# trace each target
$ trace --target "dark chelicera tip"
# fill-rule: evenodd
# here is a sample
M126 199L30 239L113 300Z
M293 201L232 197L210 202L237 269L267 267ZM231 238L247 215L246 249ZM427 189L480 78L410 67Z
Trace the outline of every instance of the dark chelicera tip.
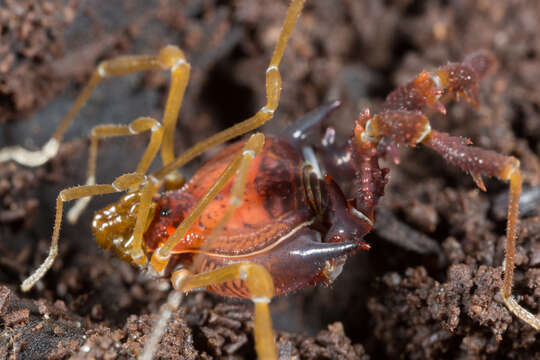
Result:
M348 254L357 250L367 250L366 245L370 246L363 242L348 242L350 241L331 243L317 242L309 239L309 246L292 251L290 255L299 256L303 258L308 258L317 263L323 263L328 260L334 259Z
M326 176L325 181L326 189L330 201L328 209L328 218L331 225L329 230L326 235L324 242L328 243L352 241L356 243L361 243L365 244L361 240L371 229L370 219L358 210L352 208L339 187L330 176Z
M310 137L310 133L320 128L320 124L336 109L341 106L342 102L340 100L336 100L323 105L304 115L284 130L280 135L282 137L288 139L291 143L296 144L300 143L301 144Z
M273 254L275 262L274 266L281 264L289 269L290 264L295 264L297 273L302 273L309 277L318 273L327 261L348 255L358 250L369 250L369 245L362 241L344 241L329 243L320 241L320 237L317 232L308 228L299 231L295 236L294 240L287 243Z

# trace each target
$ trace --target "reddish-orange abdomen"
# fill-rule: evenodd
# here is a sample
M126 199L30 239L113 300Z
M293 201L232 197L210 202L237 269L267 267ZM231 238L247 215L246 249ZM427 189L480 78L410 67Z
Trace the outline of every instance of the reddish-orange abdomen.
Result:
M286 143L269 138L261 154L253 160L248 173L242 203L220 233L209 244L204 243L218 224L229 205L232 179L204 211L182 240L174 248L173 253L177 254L202 250L223 255L236 255L247 254L263 249L287 233L298 224L308 220L311 216L303 201L300 176L302 159L294 148ZM226 148L223 152L200 168L188 183L179 190L162 193L155 197L156 209L155 216L144 236L147 252L151 252L165 242L219 176L233 157L241 148L244 143L237 143Z

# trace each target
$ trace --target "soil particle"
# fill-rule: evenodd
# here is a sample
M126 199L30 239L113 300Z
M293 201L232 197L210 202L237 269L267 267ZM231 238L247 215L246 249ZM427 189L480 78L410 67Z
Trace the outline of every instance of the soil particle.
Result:
M348 359L346 360L359 359L365 360L369 359L362 345L352 345L351 341L345 335L344 329L341 323L329 324L327 330L321 331L315 338L304 340L301 344L301 354L302 358L311 359Z
M469 334L461 339L459 350L468 355L478 355L478 344L483 344L482 351L491 354L501 350L503 336L508 330L508 323L513 318L505 307L499 294L500 269L481 266L474 272L466 264L450 265L445 283L440 283L429 277L423 268L407 269L403 280L396 274L389 274L385 276L384 286L390 290L390 295L384 298L382 302L376 298L370 299L368 306L370 310L380 321L374 331L385 340L387 352L394 356L398 356L398 350L404 349L407 356L413 357L422 356L430 358L444 356L455 357L457 349L443 345L460 334ZM524 329L520 343L535 344L534 330ZM401 309L389 316L390 309ZM483 324L485 328L478 328L476 324ZM519 351L510 353L521 356ZM485 331L490 328L491 335Z
M144 346L146 340L151 332L155 316L151 316L145 315L140 317L133 315L128 317L127 321L123 327L113 331L110 328L100 327L86 333L87 340L79 347L78 352L71 358L76 359L124 359L135 358L140 355ZM194 349L191 331L184 321L181 317L182 313L176 313L171 320L164 335L163 336L155 354L159 359L177 359L180 357L186 359L194 359L205 358L204 354L199 357L199 353Z
M74 1L60 1L56 0L43 2L5 0L0 11L0 27L2 39L0 50L0 123L9 120L45 103L53 97L62 86L58 78L53 77L49 70L48 64L62 56L65 51L63 40L63 30L74 20L77 9Z
M67 312L65 306L52 305L44 301L33 302L27 299L20 299L12 290L5 286L0 286L0 293L3 303L0 316L3 334L0 338L0 349L6 350L1 353L14 358L35 359L44 358L61 359L70 354L80 345L86 323L81 318Z
M10 223L23 220L24 226L28 228L32 225L34 216L38 206L38 199L32 195L32 190L35 189L39 182L38 178L34 172L19 167L14 163L4 163L0 165L0 195L1 199L0 208L0 223Z
M16 311L6 314L2 316L3 324L6 326L11 327L20 323L27 322L29 318L29 310L27 309L23 309Z

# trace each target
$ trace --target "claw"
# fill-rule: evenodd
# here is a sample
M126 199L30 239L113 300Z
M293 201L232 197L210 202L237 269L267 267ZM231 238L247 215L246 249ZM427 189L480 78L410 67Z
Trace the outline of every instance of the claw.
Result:
M479 173L475 172L470 172L470 174L472 177L477 186L483 191L485 192L487 190L483 181L482 177Z
M431 108L432 108L444 115L446 115L446 107L441 102L437 100L438 101L432 102L434 103L428 104Z
M457 93L457 96L470 104L476 108L480 107L479 106L478 101L478 94L477 87L472 87L472 88L461 91Z
M491 73L495 72L497 66L497 62L493 54L486 50L481 50L472 54L471 54L464 59L463 63L473 68L476 73L480 79Z
M400 155L398 145L393 141L387 137L382 137L377 146L377 156L380 156L382 158L389 158L394 164L398 165L400 162Z
M341 106L342 102L338 100L336 100L321 106L306 114L298 120L285 129L280 135L288 139L294 144L302 142L309 137L309 133L315 129L319 128L322 121L326 119L329 115L332 112L336 109Z

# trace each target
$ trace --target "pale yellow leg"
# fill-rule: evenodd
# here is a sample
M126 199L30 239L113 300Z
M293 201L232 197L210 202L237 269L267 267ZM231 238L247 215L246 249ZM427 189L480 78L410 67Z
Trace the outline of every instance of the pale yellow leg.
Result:
M240 169L244 169L247 167L243 163L251 161L262 149L264 145L264 135L260 133L256 133L250 137L242 149L231 161L223 172L218 178L214 184L195 206L165 243L154 252L150 261L149 269L157 274L162 274L169 260L172 250L177 243L184 237L186 233L208 205L236 173ZM140 245L133 245L137 247Z
M127 242L125 245L133 262L138 265L143 266L147 264L147 258L145 253L143 250L143 243L142 241L149 211L152 205L152 197L159 187L155 179L150 176L151 181L147 181L140 191L141 195L138 208L136 221L131 242Z
M278 68L285 48L295 24L303 8L304 0L293 0L290 6L271 60L266 73L266 86L267 104L252 117L195 145L153 175L158 180L166 178L171 173L208 149L257 128L272 118L278 105L281 88L281 78ZM231 193L231 203L210 239L218 232L241 203L245 185L245 178L252 156L237 156L230 164L213 187L197 205L190 215L192 219L186 219L169 239L168 243L158 250L163 250L164 254L154 253L150 263L155 272L161 273L168 262L171 250L177 242L185 233L207 205L227 182L237 169L238 174ZM271 277L265 269L257 265L244 264L257 269L253 273L258 271L265 274L250 277L251 286L255 286L255 278L260 278L262 283L272 285L272 289L267 296L258 297L253 295L257 294L256 289L251 293L255 299L255 333L257 353L260 359L273 359L277 358L270 317L267 304L273 293L273 284ZM172 279L177 288L184 290L190 287L205 286L204 279L208 280L207 285L218 283L223 273L228 273L232 279L243 278L242 274L238 275L239 266L235 265L231 267L226 267L211 273L198 275L194 277L186 269L175 272ZM157 325L144 349L141 360L150 360L152 356L170 315L179 305L181 297L173 295L162 311ZM139 217L146 218L145 207L141 206ZM183 284L188 278L191 279L185 289ZM140 248L140 245L134 244L134 249ZM239 160L240 164L236 165Z
M205 246L212 243L213 238L218 234L237 208L242 204L247 175L253 156L243 156L232 187L229 205L225 213L212 233L203 244L201 250L204 250ZM173 311L176 311L181 302L182 296L181 292L175 291L170 294L168 298L167 303L163 305L158 319L151 334L150 339L146 343L142 354L138 360L151 360L160 338L164 331L167 323ZM182 287L186 278L193 275L187 270L183 269L175 272L173 276L174 282L178 288ZM256 318L264 324L265 318L270 318L263 313ZM134 238L140 239L141 236L134 235ZM142 256L144 256L142 249L140 251Z
M119 177L111 184L80 186L69 188L61 191L57 198L57 206L52 238L48 256L38 269L27 278L23 282L21 286L22 291L28 291L43 277L53 264L58 252L58 242L62 218L63 207L63 203L69 201L84 197L121 192L126 190L133 186L143 183L147 180L146 176L135 173L130 173Z
M265 360L277 359L277 354L271 320L268 305L274 294L274 285L271 276L263 266L248 262L225 266L203 274L189 275L182 269L172 274L171 280L174 287L181 292L187 292L194 289L223 283L236 280L245 280L252 300L255 306L255 320L254 331L255 345L258 357Z
M515 299L512 295L514 269L515 263L515 252L518 223L519 201L522 184L522 178L518 160L514 158L513 166L509 166L503 175L501 175L501 179L510 181L510 189L508 209L507 230L504 266L504 278L503 285L501 289L501 294L506 305L511 312L538 331L540 331L540 319L517 303Z
M171 69L171 85L164 113L163 120L165 132L163 143L162 159L164 164L171 162L174 158L173 148L174 132L184 93L189 80L190 66L181 50L174 46L166 46L155 56L124 56L104 61L100 63L68 112L61 121L58 127L49 141L39 151L29 151L19 146L0 148L0 162L12 160L27 166L40 166L56 155L60 144L66 131L73 120L87 101L93 90L103 79L111 77L156 69Z
M267 104L253 116L195 145L183 153L173 161L152 175L156 180L163 180L171 173L208 149L214 146L258 128L267 121L271 119L279 103L281 88L281 78L278 68L291 33L304 5L305 0L293 0L289 8L269 65L266 72L266 90ZM150 261L150 269L158 274L162 273L169 259L171 250L182 238L197 218L230 178L239 166L241 159L244 155L239 155L234 158L218 181L200 201L164 245L155 251ZM252 137L248 143L256 140ZM135 244L133 248L137 248L139 244Z
M216 145L220 144L258 128L271 119L279 103L281 88L281 76L278 68L288 41L295 24L302 10L305 0L293 0L289 8L269 65L266 71L266 82L265 82L267 102L255 115L198 143L183 153L170 163L154 174L157 179L164 179L168 174L181 167L208 149Z
M230 219L236 209L242 205L247 176L252 160L254 159L255 153L251 156L244 156L241 161L234 182L232 186L229 200L229 204L224 214L219 222L212 232L204 242L199 250L203 251L210 245L216 236L220 233L224 226Z
M148 117L142 117L133 121L128 125L100 125L93 128L91 132L87 180L85 185L94 185L97 159L98 143L100 139L114 137L136 135L147 131L151 131L151 136L150 141L135 171L136 173L145 174L158 151L162 142L163 130L160 123L156 120ZM67 220L71 223L75 223L90 201L91 197L85 197L77 200L74 206L67 212ZM132 187L132 191L137 190Z

